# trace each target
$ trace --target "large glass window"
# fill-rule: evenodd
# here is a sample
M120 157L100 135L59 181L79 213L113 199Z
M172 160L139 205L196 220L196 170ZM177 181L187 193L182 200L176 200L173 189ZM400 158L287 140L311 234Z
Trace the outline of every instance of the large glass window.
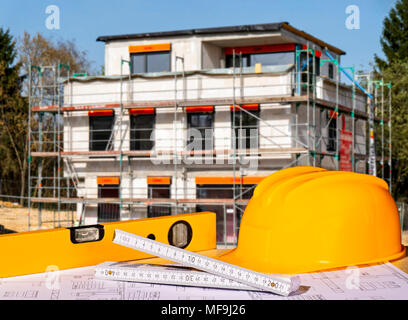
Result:
M130 130L130 150L152 150L153 146L154 146L154 142L151 138L155 123L155 114L140 114L138 115L131 115L130 118L131 127Z
M262 53L242 54L242 66L245 67L255 66L257 63L261 63L262 65L269 66L280 65L295 64L295 52L269 52L267 53ZM233 67L233 55L226 55L226 68ZM236 54L235 61L235 66L240 68L240 63L241 59L239 54Z
M153 199L170 199L170 185L162 185L156 184L154 185L148 185L148 198ZM158 204L156 205L149 205L148 208L148 217L153 217L166 216L171 215L171 208L169 204Z
M264 53L252 54L250 60L251 66L255 66L255 64L260 63L263 65L267 66L280 65L293 64L295 60L295 57L294 52L275 52L273 53Z
M249 149L258 148L259 144L259 130L258 119L260 114L259 110L248 110L244 111L240 109L236 108L236 110L231 112L231 122L234 126L235 142L235 149Z
M200 133L199 137L193 134L188 137L188 144L194 143L195 150L213 150L213 131L214 113L188 113L188 129L195 129Z
M89 151L103 151L111 149L113 142L112 132L114 121L114 116L113 115L109 116L89 116L90 124Z
M120 219L120 208L119 204L105 203L99 203L97 211L98 218L98 222L102 222L119 221ZM119 185L98 185L98 198L119 198Z
M166 72L170 71L170 51L166 51L164 52L153 52L135 53L131 54L131 66L132 74L141 73L162 72Z

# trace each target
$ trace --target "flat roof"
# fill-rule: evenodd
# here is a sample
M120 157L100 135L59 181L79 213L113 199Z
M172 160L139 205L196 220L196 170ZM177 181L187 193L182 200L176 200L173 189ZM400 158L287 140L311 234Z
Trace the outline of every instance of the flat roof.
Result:
M279 31L283 29L288 31L313 42L322 47L326 47L333 52L342 55L347 53L338 48L327 43L303 31L293 27L287 22L280 22L278 23L255 24L249 25L230 26L224 27L206 28L190 29L171 31L153 32L147 33L125 34L121 35L99 36L96 41L106 42L118 40L131 40L151 38L159 38L179 36L198 35L205 35L229 33L246 33L250 32L254 33L258 32Z

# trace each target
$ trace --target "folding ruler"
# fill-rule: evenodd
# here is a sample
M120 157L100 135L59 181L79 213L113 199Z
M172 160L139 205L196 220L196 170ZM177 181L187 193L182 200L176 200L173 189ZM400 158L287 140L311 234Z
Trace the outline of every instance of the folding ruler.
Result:
M197 271L181 270L174 270L174 268L165 268L159 269L156 267L143 269L115 264L102 264L96 267L96 277L106 279L155 283L159 283L183 285L209 287L224 288L248 290L248 286L251 290L266 291L285 296L287 296L298 289L300 284L300 277L290 277L274 276L253 271L193 252L189 251L133 234L120 230L116 229L113 242L120 245L176 262L185 267L189 267L209 273L210 275Z

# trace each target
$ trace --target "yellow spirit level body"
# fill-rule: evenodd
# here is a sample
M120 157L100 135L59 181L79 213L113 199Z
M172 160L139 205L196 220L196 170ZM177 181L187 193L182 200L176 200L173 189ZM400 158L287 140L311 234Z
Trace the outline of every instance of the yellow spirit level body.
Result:
M45 272L51 268L60 270L95 265L107 261L112 261L116 262L149 258L154 256L145 253L117 245L112 242L115 229L119 229L138 235L151 238L163 243L174 245L192 251L212 250L216 248L216 214L209 212L203 212L127 221L103 223L93 226L89 226L35 231L12 234L0 235L0 277L8 277ZM176 238L177 234L181 235L181 240Z

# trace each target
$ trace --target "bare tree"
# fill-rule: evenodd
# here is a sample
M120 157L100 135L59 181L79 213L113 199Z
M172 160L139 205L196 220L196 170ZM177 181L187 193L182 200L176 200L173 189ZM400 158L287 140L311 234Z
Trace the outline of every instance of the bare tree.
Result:
M28 165L28 144L28 106L29 80L30 68L32 72L31 83L31 93L34 98L33 103L49 104L56 103L54 92L56 86L49 86L55 79L54 71L62 64L69 67L70 73L82 72L89 73L90 65L85 52L78 49L74 41L48 39L39 34L31 35L25 32L23 37L16 44L11 37L7 38L10 47L13 51L11 60L18 58L15 69L18 70L18 77L12 78L6 76L12 62L0 61L0 75L2 79L8 79L8 82L4 81L4 85L0 87L0 94L3 98L0 104L0 153L1 157L0 162L1 167L0 178L19 181L20 196L25 196ZM48 115L43 118L44 131L51 131L55 126L56 121L62 121L56 117ZM41 159L41 164L45 173L51 174L53 160L47 160ZM38 130L39 116L35 115L31 124L34 130ZM32 170L35 171L40 163L32 161ZM42 66L54 67L54 70L47 68L36 68ZM11 91L11 84L15 83L15 88ZM31 138L35 148L35 139ZM6 95L4 90L8 90Z

